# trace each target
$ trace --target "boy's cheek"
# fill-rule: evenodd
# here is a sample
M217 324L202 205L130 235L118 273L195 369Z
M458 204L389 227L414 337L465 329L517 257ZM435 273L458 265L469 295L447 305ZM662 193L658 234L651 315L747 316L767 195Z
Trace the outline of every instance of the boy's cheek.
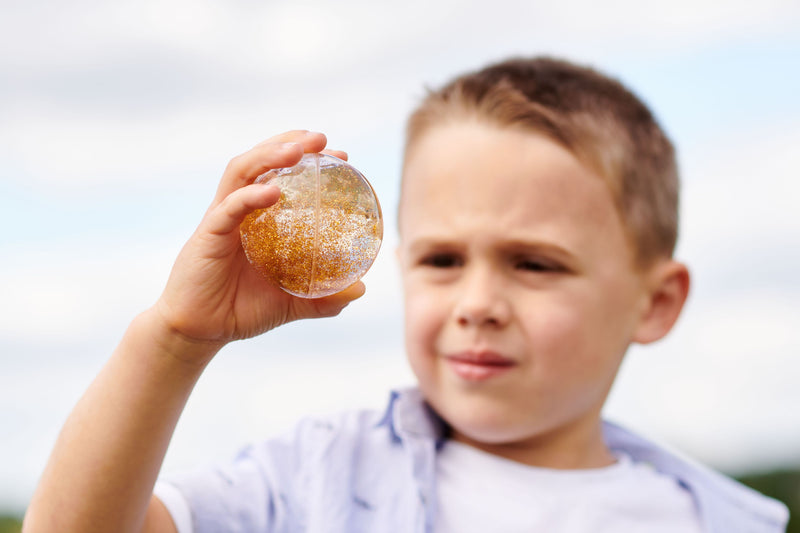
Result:
M405 322L406 342L409 348L430 345L434 345L437 334L447 314L439 311L435 305L436 300L435 291L424 292L406 290L405 297Z
M534 357L539 356L536 362L547 375L569 376L585 386L592 382L604 383L615 375L626 345L619 334L617 322L611 316L592 312L571 312L567 310L554 310L540 325L539 334L528 338L534 345L532 351Z
M601 345L606 343L596 337L598 330L605 327L600 317L571 306L549 305L547 312L535 311L528 314L526 322L526 341L529 352L538 360L537 364L561 367L573 367L577 370L591 366L602 351Z
M435 329L432 316L426 312L424 305L414 305L421 303L414 300L406 300L405 313L405 329L408 342L418 343L432 336Z

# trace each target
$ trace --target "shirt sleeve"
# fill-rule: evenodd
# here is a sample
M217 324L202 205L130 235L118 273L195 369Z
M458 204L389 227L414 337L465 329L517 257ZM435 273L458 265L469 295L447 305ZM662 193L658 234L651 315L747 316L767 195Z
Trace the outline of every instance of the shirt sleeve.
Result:
M187 501L177 487L169 483L160 480L156 485L154 490L154 494L166 507L177 529L178 533L193 533L191 516L191 512Z
M303 530L307 500L306 488L312 474L311 465L319 463L313 459L319 454L309 452L325 446L326 439L317 424L302 420L294 429L275 438L245 447L231 460L179 474L171 474L161 479L158 486L166 484L174 488L189 511L190 533L258 533ZM168 507L173 516L185 515L183 505L172 500ZM170 498L168 489L165 498Z
M375 425L373 414L366 417L357 413L331 418L301 420L294 429L277 437L246 447L234 459L213 466L162 478L158 484L169 484L180 496L172 500L168 490L160 489L156 495L171 501L165 504L177 521L189 513L190 533L254 533L307 531L310 516L319 517L320 513L341 515L339 503L334 504L342 491L320 491L326 479L339 488L348 486L357 449L353 435L360 435L361 427L372 429Z
M249 449L244 451L232 461L211 467L169 476L164 480L178 492L189 510L192 533L217 533L223 531L233 533L248 533L280 531L285 512L285 493L290 488L283 486L281 477L270 471L274 462L264 463L269 457L260 450ZM181 512L179 503L175 513Z

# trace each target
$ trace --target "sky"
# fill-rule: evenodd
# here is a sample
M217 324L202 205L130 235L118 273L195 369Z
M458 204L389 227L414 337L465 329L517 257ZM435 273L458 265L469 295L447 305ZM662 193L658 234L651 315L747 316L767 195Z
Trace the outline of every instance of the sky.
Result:
M671 335L657 344L630 349L604 414L724 472L739 473L800 464L800 280L800 218L793 203L800 197L800 4L792 0L739 1L701 0L648 3L631 0L543 2L510 0L442 2L142 0L102 1L5 0L0 6L0 450L0 510L25 507L65 417L117 343L131 319L158 299L175 256L201 217L230 158L284 129L322 130L371 181L383 205L386 227L382 252L364 279L369 292L335 319L299 322L223 349L200 380L178 425L163 470L176 471L226 459L245 443L274 435L302 416L360 407L381 408L391 388L414 384L403 354L401 296L393 250L396 244L395 211L405 117L425 92L461 72L510 56L548 54L594 66L626 83L649 105L677 146L682 176L681 235L676 256L690 266L694 284L685 311Z

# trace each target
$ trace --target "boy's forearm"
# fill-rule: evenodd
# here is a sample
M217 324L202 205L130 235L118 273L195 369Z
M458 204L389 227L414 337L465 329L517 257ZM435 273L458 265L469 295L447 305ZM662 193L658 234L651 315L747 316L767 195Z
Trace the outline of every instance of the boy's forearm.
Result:
M74 409L62 430L26 516L25 531L111 531L126 532L140 529L167 446L190 392L208 362L221 346L192 342L168 330L155 312L147 311L133 321L116 350Z

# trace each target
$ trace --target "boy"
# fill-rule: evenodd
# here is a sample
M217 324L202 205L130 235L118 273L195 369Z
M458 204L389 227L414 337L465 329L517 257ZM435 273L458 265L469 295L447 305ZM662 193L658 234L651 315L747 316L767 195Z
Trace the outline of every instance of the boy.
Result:
M650 343L666 335L679 315L690 286L687 268L672 259L677 223L677 175L672 147L644 105L618 83L590 70L553 59L507 61L459 78L428 97L409 121L399 218L399 254L404 288L407 354L420 388L394 393L385 413L353 412L328 420L305 420L292 435L248 448L231 465L162 482L151 496L168 441L187 398L205 366L226 342L259 334L294 319L335 315L365 290L360 282L339 294L317 300L299 300L266 283L248 266L239 244L238 225L249 211L274 204L279 193L273 186L251 184L264 170L296 164L302 153L323 150L326 140L320 133L290 132L263 143L229 163L208 213L179 256L161 299L132 323L117 350L76 407L63 430L26 517L26 531L604 531L691 532L784 531L786 510L772 501L601 420L601 409L629 343Z

